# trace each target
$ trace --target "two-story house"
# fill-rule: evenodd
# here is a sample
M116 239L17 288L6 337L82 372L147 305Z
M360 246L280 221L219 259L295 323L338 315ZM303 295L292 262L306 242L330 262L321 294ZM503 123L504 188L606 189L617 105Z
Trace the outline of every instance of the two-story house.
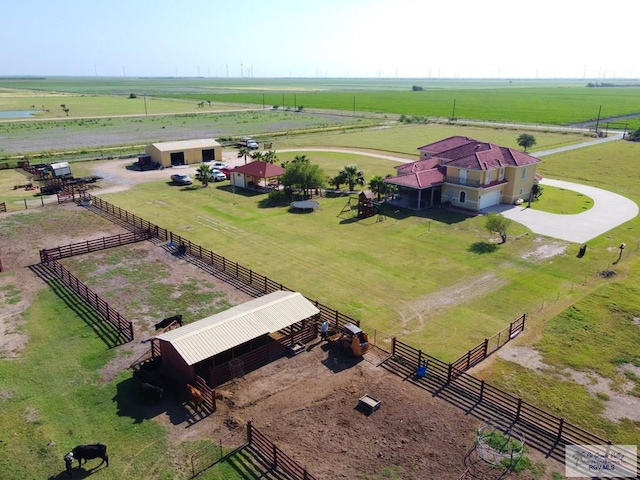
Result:
M385 179L385 183L397 186L399 205L418 210L443 203L470 210L477 211L502 203L515 203L518 199L527 200L534 184L539 178L535 172L540 159L519 151L461 136L454 136L437 142L419 147L420 160L396 167L398 175Z

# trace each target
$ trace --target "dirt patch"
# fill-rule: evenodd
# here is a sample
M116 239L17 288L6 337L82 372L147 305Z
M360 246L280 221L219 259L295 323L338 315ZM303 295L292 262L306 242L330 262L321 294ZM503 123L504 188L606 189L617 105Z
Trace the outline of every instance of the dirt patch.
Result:
M558 369L547 364L542 360L542 355L536 350L530 347L506 345L496 354L502 358L538 372L545 371L545 375L552 375L582 385L593 395L605 400L605 406L604 417L611 421L618 422L625 418L634 421L640 421L640 398L624 393L634 388L634 383L624 379L624 370L630 366L621 367L617 372L620 377L623 393L615 388L611 379L602 377L594 372L582 372L568 368Z
M404 326L407 326L411 322L417 322L412 331L407 330L403 333L407 334L420 330L428 320L429 316L436 313L440 310L464 303L500 288L506 284L505 280L499 278L492 273L488 273L476 278L464 281L439 291L428 294L413 301L404 304L398 313Z
M217 390L218 411L202 421L186 405L168 401L162 404L172 409L155 417L170 431L171 444L202 438L216 439L228 436L231 429L250 421L289 455L320 479L357 479L380 478L384 469L396 466L397 479L458 479L468 466L473 465L475 432L481 422L379 366L379 359L373 355L360 360L344 353L340 347L315 343L299 356L280 359L223 386ZM381 402L380 409L368 415L357 408L359 399L367 393ZM533 478L527 471L520 478ZM538 478L552 478L549 473ZM551 467L561 470L554 462Z
M552 242L554 243L543 244L536 247L533 251L527 252L521 256L524 259L541 260L555 256L561 255L565 254L569 244L557 242ZM546 240L540 237L538 237L534 239L534 243L542 243Z

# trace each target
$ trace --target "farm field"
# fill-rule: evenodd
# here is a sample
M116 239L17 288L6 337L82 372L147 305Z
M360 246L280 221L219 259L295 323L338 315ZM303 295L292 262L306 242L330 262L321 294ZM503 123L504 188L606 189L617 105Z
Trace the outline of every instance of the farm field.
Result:
M586 88L589 79L574 81L460 80L412 79L405 80L327 79L294 80L290 79L107 79L58 77L39 79L0 79L0 88L84 94L120 95L125 104L130 93L135 93L139 97L145 94L165 99L172 98L196 103L203 102L242 104L266 107L276 106L283 109L295 109L301 105L308 109L339 110L347 112L362 112L431 117L555 125L594 121L600 116L604 128L608 118L640 114L640 102L637 92L638 84L618 82L619 88ZM626 122L634 129L640 122L637 118L614 120L621 130ZM422 87L424 91L411 91L414 86ZM141 115L143 111L138 105L136 113ZM133 104L138 104L140 99L134 99Z
M637 275L640 222L637 218L589 242L586 257L577 260L578 245L533 235L517 224L511 225L508 244L498 246L484 228L482 218L432 211L421 217L387 209L385 221L355 221L348 211L340 215L347 198L320 198L321 209L311 215L293 215L283 206L273 206L259 197L242 195L216 183L207 189L169 187L166 181L150 181L129 190L102 194L106 199L324 303L363 320L365 327L384 340L395 334L444 360L451 360L508 324L514 317L524 312L528 315L526 332L473 372L492 383L600 435L621 443L638 443L640 419L622 407L640 398L640 329L637 324L640 283ZM456 133L513 147L520 131L430 124L334 133L276 137L275 148L304 149L278 154L282 161L304 153L331 174L348 164L356 164L367 176L390 173L397 163L351 153L319 152L314 147L363 148L414 159L416 147ZM640 202L636 165L640 146L627 142L615 142L545 157L539 168L541 175L605 188ZM25 314L26 323L15 330L37 338L60 338L60 319L42 314L48 310L72 321L77 329L69 334L85 339L96 334L83 324L92 320L49 294L27 299L11 271L0 274L2 305L34 303L33 310ZM10 409L14 419L24 413L23 431L29 433L28 444L41 449L48 466L60 462L54 447L43 449L43 434L62 436L63 420L48 424L32 411L50 408L40 403L34 407L23 400L42 395L42 379L35 388L22 391ZM134 434L124 419L116 428L133 436L143 455L125 467L121 477L142 468L153 471L154 478L170 478L171 467L158 457L167 449L163 430L150 426ZM113 415L112 406L95 398L127 380L126 373L105 387L89 375L89 384L79 384L80 405L96 403L105 419ZM577 198L566 200L565 193L546 189L541 202L533 208L570 213L590 206ZM36 226L41 217L32 214L0 216L0 236ZM538 142L533 152L586 140L581 134L534 133ZM0 171L0 201L19 202L31 194L8 190L22 176L13 171ZM91 348L101 352L88 360L83 349L79 367L91 371L113 360L114 351L102 352L97 340ZM83 406L72 413L80 433L89 435L95 428L82 418ZM91 269L78 263L73 266L102 285L106 296L114 279L93 277ZM53 238L69 239L63 218L53 215ZM84 175L101 171L101 162L85 162L73 167ZM27 326L42 316L50 319L51 330L39 331ZM93 126L96 133L125 126L110 118L111 125ZM6 378L18 378L4 358L0 364ZM175 455L190 454L198 445L186 442ZM35 355L27 366L33 370L47 360ZM621 241L628 245L620 262L616 261ZM252 125L258 132L267 124L257 119ZM13 401L1 387L0 402ZM97 479L116 470L101 470L94 473ZM119 350L125 359L133 353L125 347ZM143 436L158 438L149 448ZM174 117L165 126L169 129L181 121ZM59 355L62 362L64 352L52 350L46 354ZM11 249L0 249L3 260ZM611 278L599 273L612 270ZM56 415L47 411L42 418ZM37 263L37 254L28 264ZM627 412L627 421L618 415ZM4 457L0 449L0 469Z

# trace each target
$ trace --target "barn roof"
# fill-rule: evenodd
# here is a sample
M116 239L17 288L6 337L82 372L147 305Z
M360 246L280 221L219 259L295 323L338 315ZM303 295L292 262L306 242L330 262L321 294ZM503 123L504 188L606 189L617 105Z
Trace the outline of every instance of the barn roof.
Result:
M239 166L233 169L232 171L261 178L269 178L284 175L285 169L277 165L261 161L255 161L247 164Z
M160 151L180 151L192 149L197 149L212 148L222 145L214 139L194 139L190 140L175 141L154 143L151 145Z
M276 291L203 319L157 336L159 340L169 342L189 366L260 336L280 330L300 321L318 314L319 310L299 292Z

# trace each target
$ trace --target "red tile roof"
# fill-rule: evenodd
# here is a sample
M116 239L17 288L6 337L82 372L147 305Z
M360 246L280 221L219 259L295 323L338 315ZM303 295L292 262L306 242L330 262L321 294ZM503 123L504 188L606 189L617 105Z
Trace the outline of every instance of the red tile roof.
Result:
M502 147L491 143L478 141L467 137L455 136L419 148L419 150L429 153L434 157L442 159L445 165L474 170L485 170L509 166L523 166L540 162L539 159L523 152L506 147Z
M256 161L234 168L232 172L236 172L261 178L269 178L284 175L285 169L277 165L271 164L267 162Z
M403 174L385 179L385 183L419 189L423 189L443 183L445 176L444 169L438 168L434 168L427 170L420 170L413 172Z

